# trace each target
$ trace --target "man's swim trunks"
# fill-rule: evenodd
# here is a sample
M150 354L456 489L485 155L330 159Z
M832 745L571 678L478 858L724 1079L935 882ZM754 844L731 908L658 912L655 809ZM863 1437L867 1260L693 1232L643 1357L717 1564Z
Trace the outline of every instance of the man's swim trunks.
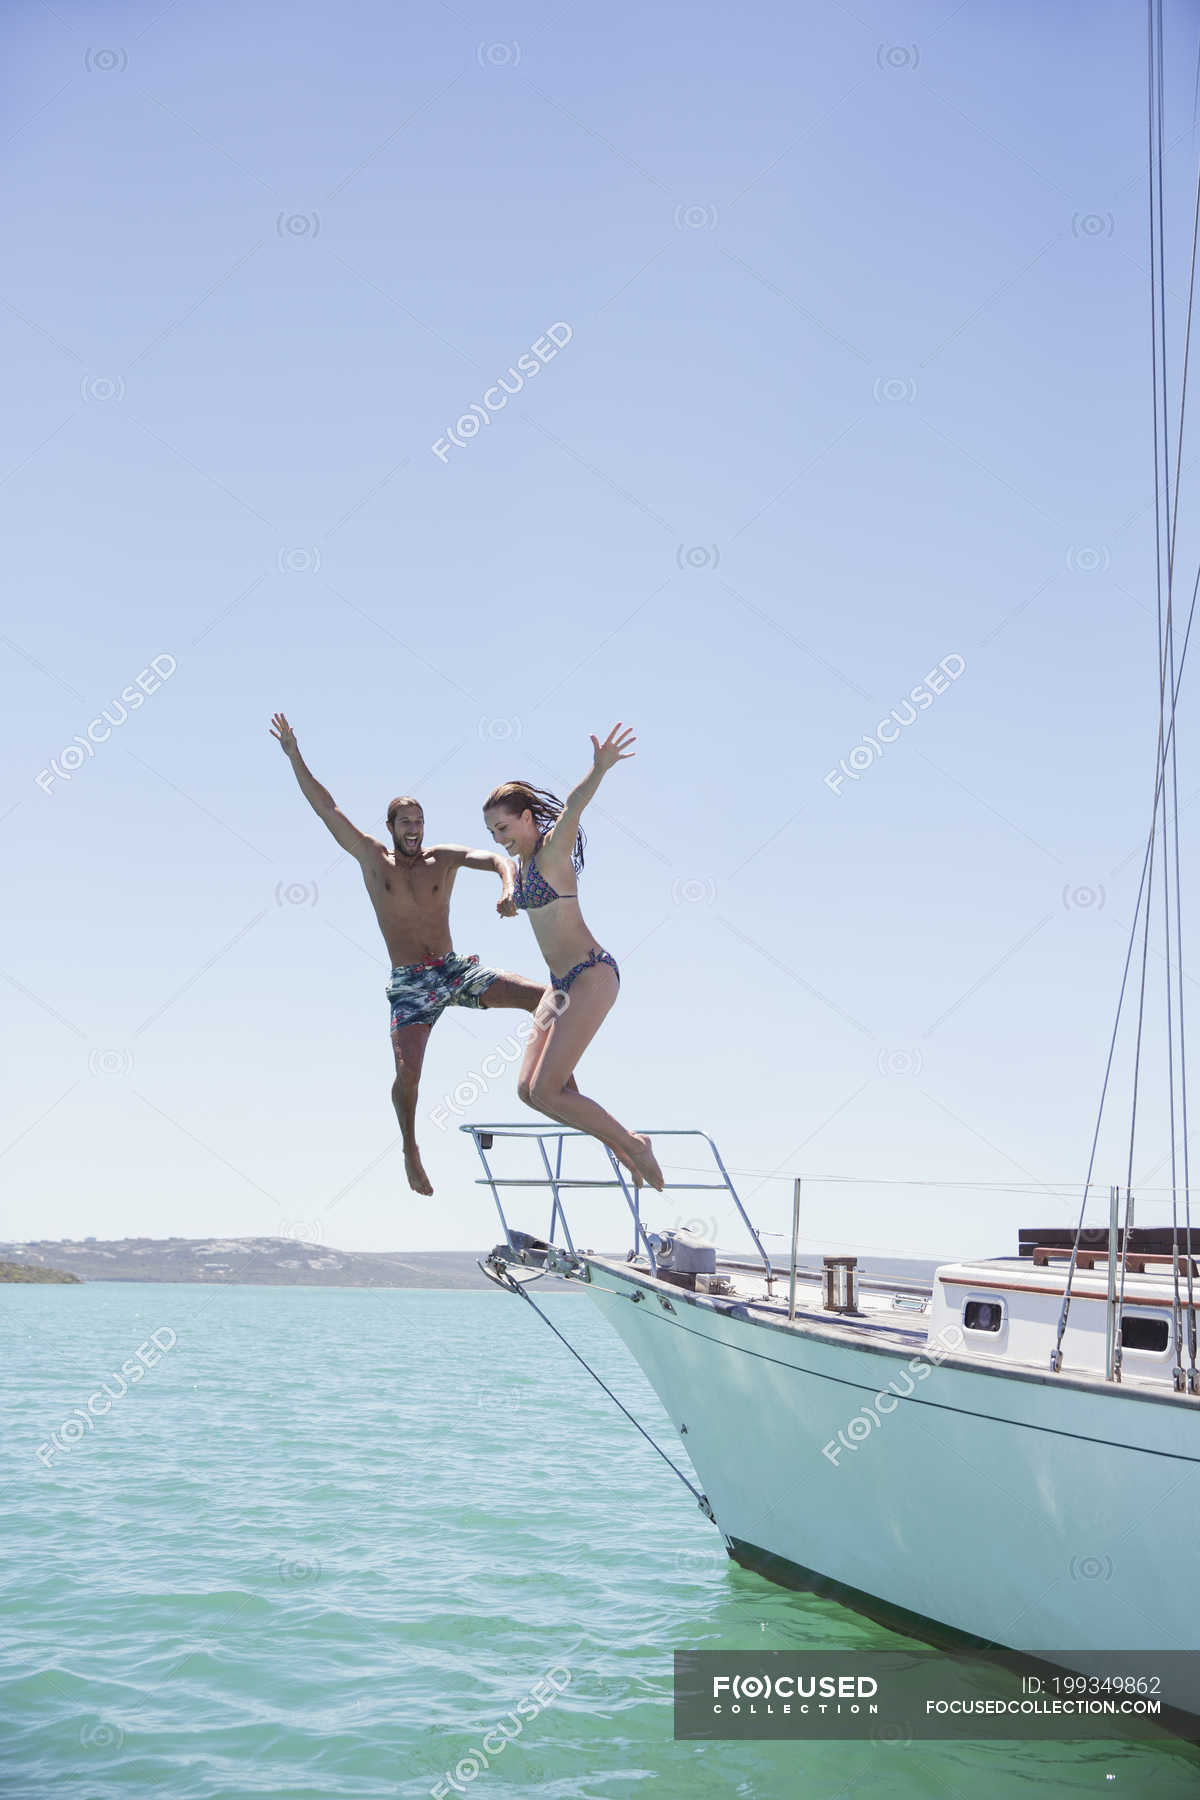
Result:
M481 966L477 955L464 956L452 951L442 957L392 968L386 992L391 1006L391 1030L410 1024L433 1024L449 1004L479 1008L483 996L498 977L498 972Z

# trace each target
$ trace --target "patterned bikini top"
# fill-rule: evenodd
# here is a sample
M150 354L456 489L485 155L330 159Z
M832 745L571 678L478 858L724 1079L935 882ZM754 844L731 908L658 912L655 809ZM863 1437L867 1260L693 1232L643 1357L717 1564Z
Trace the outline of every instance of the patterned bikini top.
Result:
M545 832L539 836L535 850L530 857L527 871L523 875L519 865L516 874L512 901L519 910L531 910L539 908L559 899L577 897L577 894L559 894L542 875L536 866L534 858L545 837Z

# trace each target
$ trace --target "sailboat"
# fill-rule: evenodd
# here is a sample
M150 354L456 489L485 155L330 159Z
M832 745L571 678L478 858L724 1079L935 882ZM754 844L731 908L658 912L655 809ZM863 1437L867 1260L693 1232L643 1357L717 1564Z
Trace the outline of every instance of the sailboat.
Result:
M795 1201L790 1259L775 1267L712 1138L703 1132L653 1132L654 1142L703 1152L706 1178L666 1186L728 1194L748 1233L746 1255L723 1253L698 1233L648 1228L641 1193L610 1154L601 1179L580 1163L597 1145L545 1124L463 1125L476 1144L504 1233L483 1266L495 1281L530 1301L536 1282L559 1278L584 1286L649 1380L703 1487L692 1491L732 1557L774 1579L826 1592L914 1636L994 1645L1084 1670L1098 1653L1200 1652L1200 1372L1197 1365L1200 1235L1191 1225L1176 732L1177 708L1200 576L1185 620L1176 619L1176 542L1192 292L1189 288L1176 430L1167 406L1163 206L1163 64L1161 0L1149 0L1149 136L1159 698L1151 809L1140 885L1075 1228L1024 1229L1009 1255L941 1263L926 1281L865 1274L851 1256L799 1262L799 1192ZM1134 1152L1146 1134L1147 995L1165 968L1162 1111L1172 1200L1169 1226L1135 1226ZM633 1224L633 1246L624 1258L576 1246L567 1216L573 1191L600 1186L622 1195ZM1102 1121L1114 1118L1117 1043L1131 1047L1132 1089L1119 1178L1098 1194L1096 1168ZM505 1214L515 1188L546 1192L551 1214L544 1236L513 1228ZM1163 1688L1169 1704L1200 1714L1200 1679L1182 1672ZM1195 278L1199 178L1191 266Z

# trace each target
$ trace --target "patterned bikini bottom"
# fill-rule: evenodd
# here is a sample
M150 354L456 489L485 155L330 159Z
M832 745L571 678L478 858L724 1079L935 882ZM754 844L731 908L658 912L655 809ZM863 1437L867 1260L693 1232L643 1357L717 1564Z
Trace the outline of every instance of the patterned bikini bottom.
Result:
M566 994L580 973L587 968L603 964L612 968L620 984L620 972L616 960L605 950L593 948L586 959L576 964L563 976L551 974L551 984L555 991Z

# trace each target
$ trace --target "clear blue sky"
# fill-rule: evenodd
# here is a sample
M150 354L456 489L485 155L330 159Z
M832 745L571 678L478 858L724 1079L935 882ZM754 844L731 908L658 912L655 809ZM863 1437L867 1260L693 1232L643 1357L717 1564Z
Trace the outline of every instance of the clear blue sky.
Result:
M582 1085L636 1127L704 1125L718 1138L765 1228L786 1230L792 1173L808 1175L805 1239L933 1254L1006 1249L1018 1225L1066 1218L1070 1202L913 1183L1077 1183L1083 1172L1148 809L1156 725L1143 10L972 4L536 7L55 2L7 9L3 513L10 596L2 657L9 1061L0 1138L4 1237L298 1233L353 1248L479 1247L496 1235L469 1141L423 1126L435 1202L407 1193L390 1104L385 957L358 875L305 805L266 726L284 708L311 766L357 824L378 830L390 795L417 792L432 839L483 842L479 802L495 782L520 775L562 791L589 763L589 733L631 721L640 740L589 816L586 917L623 966L622 998L581 1068ZM1186 287L1194 52L1186 10L1169 8L1171 319ZM492 877L462 876L452 917L457 947L530 974L539 964L526 922L497 920ZM513 1017L455 1012L436 1028L425 1069L427 1111L505 1036ZM839 793L824 778L945 659L962 671ZM432 448L554 324L570 339L475 436ZM156 658L175 669L73 773L61 753ZM474 1118L522 1117L510 1074L470 1109ZM1136 1165L1149 1189L1164 1145L1152 1121ZM1100 1165L1102 1183L1123 1173L1119 1130ZM593 1206L584 1241L622 1235ZM656 1221L713 1209L663 1202Z

